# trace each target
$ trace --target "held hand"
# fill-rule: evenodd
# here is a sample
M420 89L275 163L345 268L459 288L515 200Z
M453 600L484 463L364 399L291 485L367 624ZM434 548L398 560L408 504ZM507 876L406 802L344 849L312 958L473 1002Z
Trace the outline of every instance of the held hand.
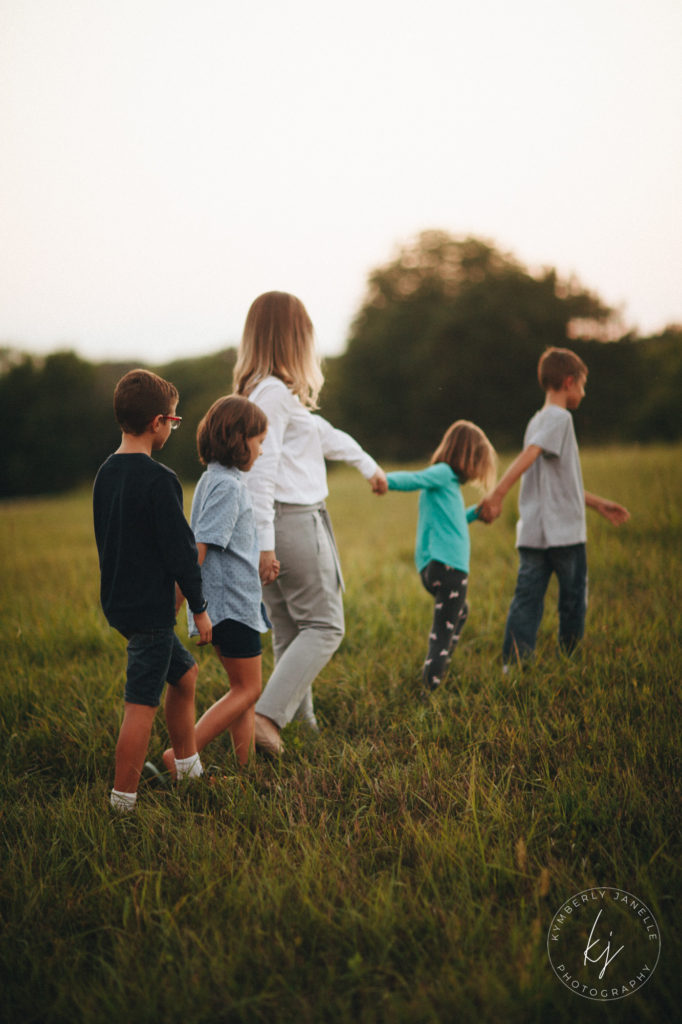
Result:
M379 467L373 476L369 480L372 491L377 495L383 495L387 493L388 489L388 483L385 472Z
M492 523L501 514L502 504L502 500L496 497L493 493L485 498L478 507L478 517L485 523Z
M275 555L274 549L271 551L261 551L259 562L259 573L262 585L267 585L271 583L277 578L280 568L280 564Z
M618 526L626 522L630 517L629 511L624 507L617 503L612 501L604 500L600 505L598 511L608 520L614 525Z
M212 634L212 623L208 613L204 611L193 616L195 624L199 632L199 638L198 645L202 646L211 642Z

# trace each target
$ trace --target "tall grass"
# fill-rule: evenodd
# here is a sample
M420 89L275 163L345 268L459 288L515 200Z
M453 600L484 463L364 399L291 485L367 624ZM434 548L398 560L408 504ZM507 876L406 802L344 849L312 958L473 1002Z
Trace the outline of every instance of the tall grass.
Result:
M357 473L333 471L330 504L346 574L347 639L316 685L316 704L323 731L318 742L293 725L286 730L287 753L279 763L259 759L240 772L225 737L215 741L203 759L221 766L217 783L163 792L142 784L136 815L119 818L108 811L114 747L122 709L124 642L108 628L99 609L97 567L87 493L0 505L2 682L0 686L1 1020L6 1021L254 1022L267 1021L673 1021L679 1001L681 593L680 589L681 448L627 448L582 453L586 487L627 504L633 519L619 530L589 512L590 602L586 640L571 660L556 654L555 592L550 591L535 664L521 675L502 677L498 650L516 569L513 494L497 524L472 526L471 612L445 686L427 705L416 699L432 606L412 565L416 496L395 494L375 499ZM661 926L663 951L657 971L639 993L612 1005L591 1004L563 988L549 966L544 940L553 914L569 895L596 884L628 888L651 906ZM210 650L200 650L199 712L224 691L223 673ZM158 760L166 739L160 715L149 754Z

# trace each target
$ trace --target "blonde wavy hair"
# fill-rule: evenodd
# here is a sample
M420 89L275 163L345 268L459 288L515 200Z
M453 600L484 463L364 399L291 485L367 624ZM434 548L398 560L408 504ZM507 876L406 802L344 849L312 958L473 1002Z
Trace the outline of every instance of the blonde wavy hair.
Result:
M285 292L273 291L260 295L252 304L248 312L234 370L234 391L248 397L259 382L271 375L281 379L308 409L317 409L317 400L324 381L319 358L316 352L313 325L304 305L297 297Z
M449 427L431 459L431 465L441 462L448 463L458 477L460 484L471 483L483 490L488 490L494 485L497 471L497 455L491 443L483 431L470 421L460 420L455 422Z

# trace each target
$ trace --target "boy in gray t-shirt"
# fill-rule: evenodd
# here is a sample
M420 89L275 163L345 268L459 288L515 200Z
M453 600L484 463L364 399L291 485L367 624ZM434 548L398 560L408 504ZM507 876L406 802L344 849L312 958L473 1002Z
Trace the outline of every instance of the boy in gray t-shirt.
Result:
M513 657L520 659L533 653L543 611L545 594L552 572L556 573L559 585L559 645L569 653L583 636L587 590L586 535L585 507L593 508L615 525L623 524L630 516L623 506L585 491L571 412L577 409L585 394L587 367L579 357L568 349L548 348L541 357L538 366L538 378L546 396L544 407L531 418L525 433L523 449L479 508L479 517L490 523L499 516L505 495L521 476L517 530L519 569L515 591L508 614L503 644L503 660L506 667Z

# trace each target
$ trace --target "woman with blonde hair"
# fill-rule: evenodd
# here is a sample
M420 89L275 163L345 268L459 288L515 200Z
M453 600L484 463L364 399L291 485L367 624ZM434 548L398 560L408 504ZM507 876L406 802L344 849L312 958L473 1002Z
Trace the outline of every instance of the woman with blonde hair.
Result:
M253 498L260 549L260 577L264 586L263 597L273 628L274 670L256 706L255 745L273 754L282 752L281 729L295 718L317 730L311 684L339 646L344 634L343 583L337 550L325 502L328 493L325 459L344 461L358 469L378 494L386 488L386 475L354 439L313 412L324 380L314 342L314 328L302 301L287 293L275 291L258 296L248 312L234 372L234 390L260 407L267 416L269 426L262 455L249 474L248 485Z

